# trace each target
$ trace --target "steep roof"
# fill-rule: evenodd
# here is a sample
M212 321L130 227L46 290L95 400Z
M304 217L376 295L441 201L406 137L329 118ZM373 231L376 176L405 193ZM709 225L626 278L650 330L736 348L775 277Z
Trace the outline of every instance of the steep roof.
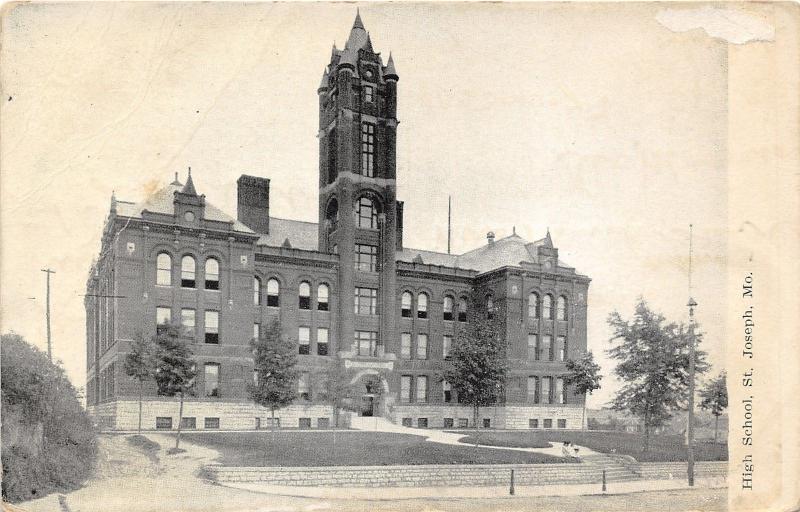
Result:
M170 215L174 214L174 193L185 190L184 185L176 180L147 197L146 199L138 203L116 200L117 215L136 218L141 218L144 210L155 213ZM205 218L210 220L222 222L232 222L234 231L249 233L254 233L250 228L206 201L205 206ZM188 181L186 187L189 187ZM194 189L193 183L191 189Z
M318 225L317 223L270 217L269 224L269 234L263 234L256 243L259 245L276 246L274 247L283 246L287 239L291 248L318 251Z
M462 254L457 255L406 248L396 253L397 260L408 262L418 261L417 257L421 258L423 263L485 272L506 266L520 266L521 262L538 264L537 247L544 245L553 247L549 232L546 237L532 243L527 241L515 233ZM559 259L558 267L571 268Z

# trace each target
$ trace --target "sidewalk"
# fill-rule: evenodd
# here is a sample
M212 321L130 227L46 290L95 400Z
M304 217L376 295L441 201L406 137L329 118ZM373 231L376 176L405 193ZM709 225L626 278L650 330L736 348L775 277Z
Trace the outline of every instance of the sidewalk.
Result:
M277 486L261 483L227 483L223 486L254 492L279 496L333 499L371 500L437 498L495 498L510 497L508 486L476 487L390 487L368 488ZM559 496L609 495L627 494L648 491L681 490L691 489L685 480L646 480L608 483L606 492L602 491L600 484L521 486L515 488L515 497ZM711 488L723 488L727 486L724 478L696 479L694 489Z

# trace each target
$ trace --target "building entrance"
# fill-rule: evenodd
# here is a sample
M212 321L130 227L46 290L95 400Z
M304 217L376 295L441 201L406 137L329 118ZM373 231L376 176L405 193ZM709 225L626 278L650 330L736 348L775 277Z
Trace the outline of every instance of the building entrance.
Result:
M372 417L374 414L374 396L370 395L362 395L361 412L361 417Z

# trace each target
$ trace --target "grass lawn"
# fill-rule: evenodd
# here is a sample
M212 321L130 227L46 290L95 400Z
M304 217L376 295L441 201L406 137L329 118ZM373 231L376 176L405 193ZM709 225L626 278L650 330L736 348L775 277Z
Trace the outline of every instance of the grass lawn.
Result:
M477 437L479 444L495 446L522 447L541 447L551 443L559 443L570 441L598 452L629 455L642 462L686 461L686 450L683 437L677 436L651 435L650 448L646 454L642 450L644 435L621 432L563 431L524 430L516 432L504 431L458 431L471 436L461 442L474 442ZM728 460L727 445L704 442L696 443L695 461L713 461Z
M568 462L562 458L533 453L466 446L447 445L425 441L422 436L376 432L346 431L337 432L287 431L265 432L235 432L191 433L183 436L188 442L214 449L220 452L219 463L229 466L313 466L455 464L550 463Z

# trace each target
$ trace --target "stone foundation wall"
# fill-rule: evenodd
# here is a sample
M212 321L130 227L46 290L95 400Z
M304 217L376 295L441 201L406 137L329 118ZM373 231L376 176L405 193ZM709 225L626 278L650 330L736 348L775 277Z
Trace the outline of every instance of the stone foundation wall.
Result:
M670 462L666 463L650 462L638 463L638 467L634 470L645 479L657 479L661 480L668 479L687 479L687 462ZM702 478L727 477L728 465L728 461L695 462L695 478Z
M468 428L483 427L484 421L488 419L490 428L507 429L549 428L554 429L580 429L583 421L582 406L525 406L509 405L494 407L483 407L479 409L478 426L474 425L472 408L464 406L451 406L416 404L392 406L390 413L390 420L398 424L402 424L404 418L411 421L411 426L416 427L420 426L420 419L427 419L427 428L464 428L464 421L468 421ZM453 419L453 427L445 427L445 418ZM550 420L550 426L545 428L545 420ZM532 426L531 420L537 420L536 426ZM559 426L559 420L564 420L564 426Z
M260 418L260 428L265 429L269 428L270 410L252 403L229 402L186 401L184 405L183 418L194 418L195 429L230 430L254 430L257 426L256 418ZM308 404L310 405L292 405L276 411L275 416L282 428L327 428L333 425L333 408L328 405ZM138 401L115 401L87 408L101 428L117 430L135 430L138 425ZM145 400L142 405L142 429L157 430L157 418L171 418L171 426L174 431L178 425L179 402L168 400ZM302 418L306 424L299 424ZM218 417L218 428L215 422ZM208 418L209 424L205 426Z

